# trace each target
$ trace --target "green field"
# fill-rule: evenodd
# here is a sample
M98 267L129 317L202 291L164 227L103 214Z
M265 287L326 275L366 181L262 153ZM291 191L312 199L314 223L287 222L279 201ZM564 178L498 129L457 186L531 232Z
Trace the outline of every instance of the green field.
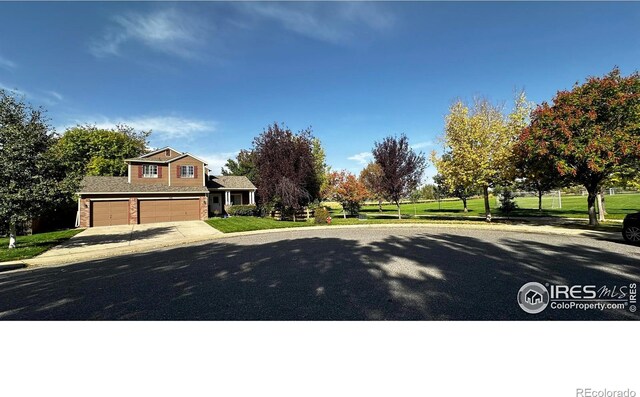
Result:
M482 221L484 214L484 206L482 197L468 200L468 213L464 214L461 200L452 199L436 202L405 203L401 205L402 220L397 220L397 207L392 204L383 204L381 214L377 205L371 204L362 206L361 213L367 216L368 220L361 220L351 217L343 220L342 209L338 203L323 203L331 208L332 225L378 224L391 222L410 223L453 222L457 223ZM543 220L534 221L539 217L574 218L588 218L586 196L574 196L564 195L562 199L562 208L558 208L558 201L549 196L543 197L543 212L537 209L538 202L536 197L523 197L515 199L519 208L508 215L511 217L529 217L531 222L548 222ZM280 221L269 218L243 217L232 217L228 218L212 218L207 221L211 226L225 233L258 230L312 226L317 225L311 221ZM640 194L620 194L606 197L607 219L612 220L621 220L627 214L640 211ZM620 223L611 222L600 225L599 230L618 231L621 227ZM491 197L490 202L493 216L506 216L497 209L496 199ZM561 226L575 228L587 228L586 222L584 225L574 223Z
M543 211L537 211L538 202L536 197L522 197L515 199L519 209L512 212L509 216L543 216L573 218L588 218L587 209L587 196L578 196L562 195L562 208L558 208L558 202L549 196L543 197ZM484 204L482 198L468 199L468 206L469 212L464 214L462 201L457 199L448 199L439 203L435 201L426 202L401 204L401 214L406 215L429 216L484 216ZM608 213L606 219L623 219L626 214L640 211L640 194L619 194L605 197L606 209ZM385 204L381 215L377 205L364 205L360 211L370 216L388 216L397 215L397 207L392 204ZM491 198L490 203L493 215L500 216L506 216L497 209L498 205L495 198ZM341 214L341 207L335 203L331 205L334 214Z
M23 236L18 236L16 242L16 248L12 249L8 249L9 238L0 238L0 262L7 261L31 258L70 238L84 230L85 229L71 229L66 230Z

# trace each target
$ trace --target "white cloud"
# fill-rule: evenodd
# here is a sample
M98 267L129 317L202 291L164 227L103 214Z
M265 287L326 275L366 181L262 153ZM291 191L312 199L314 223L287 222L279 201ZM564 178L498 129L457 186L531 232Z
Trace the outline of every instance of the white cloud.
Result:
M199 134L207 132L214 132L216 129L216 123L212 121L206 120L191 119L183 117L169 116L149 116L125 118L108 118L104 116L96 117L85 117L73 120L71 125L64 126L56 129L62 131L71 126L79 124L83 125L88 123L94 125L99 128L113 128L118 124L125 124L139 130L152 130L151 140L162 142L178 139L190 141L196 138Z
M11 93L16 96L20 97L24 97L26 101L31 102L35 105L43 105L52 106L56 104L64 99L62 95L54 91L42 91L34 92L23 90L25 89L12 88L8 85L0 83L0 88Z
M432 141L422 141L424 142L419 142L415 144L411 145L411 148L415 150L421 149L423 148L430 147L434 145L434 142Z
M9 70L15 69L18 66L14 62L1 56L0 57L0 68L3 68Z
M362 152L349 157L348 156L348 160L352 160L364 165L368 163L371 158L372 160L373 156L371 152Z
M373 32L386 30L393 26L395 17L377 4L352 2L344 3L335 2L327 3L312 3L308 2L292 3L248 2L239 4L240 10L251 16L275 21L284 28L310 38L337 44L347 44L357 39L359 35L369 35Z
M44 92L52 97L58 101L63 101L64 99L64 97L59 93L55 91L44 91Z
M187 58L197 57L197 48L203 43L204 37L205 25L198 19L172 9L166 9L143 15L132 13L118 15L112 18L114 24L109 26L102 37L91 42L89 48L90 52L97 57L103 57L113 55L120 55L122 48L125 44L133 42L142 44L156 51Z

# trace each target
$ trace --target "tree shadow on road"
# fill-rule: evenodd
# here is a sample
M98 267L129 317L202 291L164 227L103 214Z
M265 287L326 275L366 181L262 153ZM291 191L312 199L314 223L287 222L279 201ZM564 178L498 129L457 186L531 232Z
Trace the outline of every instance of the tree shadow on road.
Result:
M536 235L510 237L506 234L496 244L469 236L447 233L419 232L398 229L397 234L365 245L354 239L328 236L278 240L255 244L255 238L247 237L228 242L218 242L130 255L55 268L45 268L0 275L0 319L31 319L254 320L529 320L555 319L578 320L637 319L638 315L623 311L561 311L548 309L537 315L525 314L516 303L517 292L524 283L532 281L569 284L627 285L640 279L637 257L615 253L612 247L590 247L596 240L584 238L565 238L566 243L553 245L536 241Z

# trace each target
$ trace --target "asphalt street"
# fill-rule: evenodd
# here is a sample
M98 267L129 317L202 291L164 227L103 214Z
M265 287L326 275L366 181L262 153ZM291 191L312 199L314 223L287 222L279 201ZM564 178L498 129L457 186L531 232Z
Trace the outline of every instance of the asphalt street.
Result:
M617 235L609 239L431 227L423 229L379 229L289 230L276 233L226 238L211 242L92 261L58 267L28 269L0 274L0 320L399 320L639 320L639 315L628 310L564 310L548 308L539 314L527 314L519 307L516 298L521 285L533 281L553 285L592 285L612 287L640 283L640 247L625 244Z

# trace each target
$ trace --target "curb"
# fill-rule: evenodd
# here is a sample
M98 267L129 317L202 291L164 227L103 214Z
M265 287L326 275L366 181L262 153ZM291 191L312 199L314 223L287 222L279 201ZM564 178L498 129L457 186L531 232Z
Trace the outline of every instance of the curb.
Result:
M0 265L0 272L2 272L20 269L27 267L27 263L26 263L22 261L11 261L7 262L1 262Z
M486 229L496 231L508 231L534 234L593 237L611 236L615 232L597 230L569 229L556 226L544 225L540 226L522 225L489 224L453 223L417 223L394 223L376 224L317 226L310 226L295 228L281 228L239 232L225 233L216 237L216 239L221 239L234 237L276 233L294 232L304 230L356 229L379 228L383 229L400 228L440 228L463 229L481 230Z

